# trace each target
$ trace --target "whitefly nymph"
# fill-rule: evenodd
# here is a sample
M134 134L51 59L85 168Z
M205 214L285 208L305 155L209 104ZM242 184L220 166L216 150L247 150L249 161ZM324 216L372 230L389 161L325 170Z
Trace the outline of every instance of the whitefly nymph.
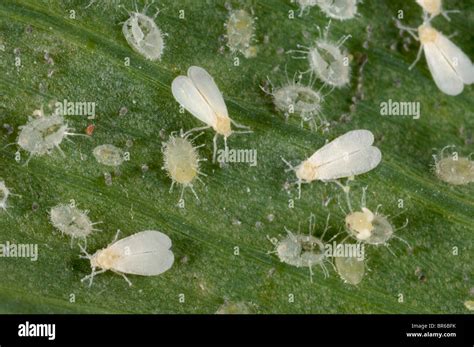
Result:
M359 284L362 280L365 274L365 260L357 257L335 257L335 264L336 270L344 282L353 285Z
M24 125L19 127L20 131L17 142L20 147L30 153L29 159L34 156L40 156L51 153L55 148L59 150L64 157L64 154L59 146L68 135L76 135L70 132L71 128L69 128L62 115L55 113L49 116L45 116L42 110L34 110L34 117L29 117L29 121Z
M434 170L437 177L441 180L449 184L456 185L463 185L474 182L474 161L469 158L471 157L463 157L454 151L448 154L446 152L447 149L453 148L456 146L451 145L443 148L440 152L439 156L434 155Z
M272 96L273 103L278 111L282 112L287 120L293 115L299 116L301 121L301 127L304 127L304 124L308 124L311 130L317 130L320 128L326 129L329 127L329 123L321 112L323 97L320 91L313 90L312 83L311 81L308 86L300 83L300 79L296 80L294 77L291 82L287 77L287 82L279 87L274 87L268 79L272 91L268 91L262 87L263 91Z
M328 17L340 20L346 20L354 18L357 14L357 7L359 0L316 0L317 4L320 8Z
M225 24L227 45L233 54L239 53L243 54L247 58L255 57L257 53L257 49L254 44L255 38L255 19L245 10L239 9L237 10L231 10L226 23Z
M269 238L270 242L275 245L275 250L268 253L275 253L281 262L297 267L308 267L310 272L310 280L312 281L313 274L312 267L319 265L323 272L325 277L329 277L329 273L324 263L332 263L328 258L326 254L326 248L325 243L323 240L328 229L329 215L328 216L325 229L320 238L313 236L315 225L315 217L312 213L309 219L309 234L294 233L285 227L285 231L287 232L287 236L279 240L275 238Z
M117 167L123 163L124 159L124 154L122 149L110 144L104 144L98 146L93 149L93 154L98 163L106 166Z
M310 8L315 6L318 4L318 0L295 0L298 5L300 9L299 14L300 18L304 13L310 12L309 11Z
M154 61L160 60L165 46L163 34L154 21L159 11L152 17L147 16L146 13L148 6L146 6L142 12L138 12L138 10L129 13L130 17L123 23L122 31L126 40L133 50L144 56L146 59Z
M5 212L7 209L7 203L8 199L11 194L10 190L7 188L4 181L0 181L0 209L3 209Z
M325 83L325 84L335 88L340 88L347 85L350 81L350 60L347 52L342 46L346 40L352 36L350 35L346 35L340 38L336 43L327 39L330 25L330 21L325 30L324 34L321 34L320 28L318 27L320 37L316 40L314 46L308 47L297 44L298 50L291 50L290 53L294 52L304 54L304 57L295 57L299 59L307 59L309 64L310 68L307 72L311 72L319 79Z
M202 133L191 139L189 139L190 133L184 134L181 131L180 135L172 133L168 141L164 143L162 149L164 161L163 169L165 170L172 181L170 193L176 183L182 187L180 199L181 201L184 195L184 191L187 187L192 191L197 200L199 199L193 187L196 180L200 180L199 175L205 175L199 171L200 161L206 161L203 159L199 158L198 148L199 148L205 145L194 146L193 141L202 134Z
M218 309L215 313L216 314L250 314L254 313L254 308L251 303L249 303L241 301L237 302L233 302L226 300Z
M350 187L336 182L344 191L349 212L345 212L345 223L348 236L359 242L370 245L381 245L388 246L388 242L393 238L399 239L411 248L408 242L396 235L396 232L405 228L408 223L408 218L403 226L399 228L395 228L389 220L388 217L379 212L380 205L379 204L374 212L366 207L366 193L367 187L363 188L363 190L360 205L360 210L354 211L352 208L350 197Z
M161 232L153 230L146 230L134 234L117 241L119 233L118 231L113 241L105 248L97 251L92 255L88 254L84 247L79 245L84 255L80 257L89 259L92 270L91 274L84 277L81 282L89 280L89 286L92 285L93 279L96 275L105 272L109 270L122 276L131 287L131 281L125 276L128 274L147 276L157 276L170 269L174 262L174 253L170 250L172 243L171 239L165 234Z
M71 204L60 204L51 208L49 215L51 223L54 227L63 233L71 237L71 246L75 238L81 239L86 243L86 237L90 235L94 231L98 231L93 226L99 223L92 223L88 215L88 211L84 211Z

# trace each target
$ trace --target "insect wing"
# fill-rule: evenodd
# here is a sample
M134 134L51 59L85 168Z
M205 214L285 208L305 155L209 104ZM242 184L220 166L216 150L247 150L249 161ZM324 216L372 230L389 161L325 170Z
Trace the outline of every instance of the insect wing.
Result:
M193 115L200 120L210 126L215 126L216 122L216 115L202 95L198 90L191 79L185 76L179 76L172 81L172 93L177 102L180 104Z
M317 167L318 177L321 180L331 180L365 173L375 168L381 162L381 151L376 147L370 146L343 156L338 159Z
M368 147L372 145L374 138L373 134L367 130L354 130L348 132L345 134L338 137L315 152L308 160L313 164L318 166L335 161L337 161L344 157Z
M219 89L211 75L204 69L200 67L195 66L191 66L188 70L188 76L192 81L201 94L206 100L212 109L219 117L223 117L228 118L228 113L226 105L224 100L222 94Z
M109 246L108 250L119 255L114 264L114 270L129 274L133 274L149 276L161 274L171 268L174 261L174 255L169 249L171 246L171 241L167 235L157 231L143 231L120 240Z
M455 71L465 84L472 84L474 81L474 67L471 61L467 55L456 45L450 40L442 34L439 34L436 44L438 48L452 66Z
M463 91L464 83L460 76L456 72L448 60L443 54L436 43L429 42L423 45L423 48L429 69L436 84L442 92L448 95L458 95Z

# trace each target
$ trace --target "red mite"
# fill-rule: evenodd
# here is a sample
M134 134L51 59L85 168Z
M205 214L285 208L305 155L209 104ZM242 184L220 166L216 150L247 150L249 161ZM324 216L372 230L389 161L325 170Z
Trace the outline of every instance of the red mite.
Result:
M91 124L87 126L85 131L87 135L92 136L93 132L94 132L95 126L94 124Z

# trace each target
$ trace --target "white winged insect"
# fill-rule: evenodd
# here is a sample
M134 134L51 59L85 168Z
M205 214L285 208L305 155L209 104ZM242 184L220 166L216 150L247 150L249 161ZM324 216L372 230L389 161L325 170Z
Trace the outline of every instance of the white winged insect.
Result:
M232 131L231 124L238 128L249 128L238 124L229 117L226 105L224 101L223 96L212 77L205 69L195 66L191 66L187 72L187 76L179 76L174 79L171 86L173 95L177 102L179 103L194 116L203 122L207 124L207 126L190 130L188 132L207 129L212 127L216 132L213 141L214 145L213 158L213 162L216 162L217 144L217 136L220 135L224 136L225 146L227 150L227 138L233 133L248 133L252 131Z
M432 18L437 16L440 14L444 17L450 22L450 18L448 17L448 13L457 13L460 11L456 10L452 10L448 11L444 10L442 4L442 0L416 0L417 4L423 9L424 13L429 15L431 19Z
M437 86L442 92L448 95L458 95L464 90L464 84L471 85L474 81L474 67L468 56L457 46L445 36L430 25L429 20L425 20L417 29L404 26L398 21L396 22L399 29L407 31L414 38L421 43L416 59L409 69L412 69L421 57L422 51L424 51L428 67Z
M301 197L301 183L309 183L316 180L327 181L332 181L340 178L353 176L365 173L373 169L380 163L382 155L379 149L372 145L374 141L374 136L369 130L352 130L328 143L318 150L310 157L294 167L282 157L282 159L296 175L297 179L299 198Z
M172 244L171 239L166 235L158 231L149 230L140 232L117 241L118 231L113 242L105 248L97 251L93 255L89 255L83 247L79 245L84 255L80 257L90 260L92 270L91 274L84 277L81 282L89 279L89 286L91 286L95 275L102 273L108 270L112 271L123 276L123 277L131 287L132 283L128 279L125 274L130 274L146 276L156 276L170 269L174 261L174 255L170 249ZM102 270L96 271L97 267Z

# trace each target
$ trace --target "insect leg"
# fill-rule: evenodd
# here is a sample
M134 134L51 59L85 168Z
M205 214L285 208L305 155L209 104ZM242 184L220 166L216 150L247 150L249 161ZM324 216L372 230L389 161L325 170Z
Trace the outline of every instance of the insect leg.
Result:
M330 277L329 276L329 273L327 269L323 263L321 263L319 264L322 270L323 270L324 276L326 278Z
M448 13L459 13L462 11L458 10L449 10L447 11L443 11L441 12L442 16L448 20L448 21L452 21L451 20L448 15Z
M125 274L121 273L120 273L121 275L129 285L130 286L132 286L132 282L127 278Z
M194 128L190 130L185 133L184 132L184 137L186 137L191 133L197 131L205 130L211 128L211 126L203 126L205 127L200 127Z
M189 187L197 200L200 201L200 200L192 185L189 185Z
M396 255L391 249L389 245L390 244L386 244L386 247L392 255L396 257Z
M403 25L400 21L395 19L395 23L397 28L399 28L399 29L407 32L417 41L419 41L419 37L414 33L418 30L415 28L411 28Z
M235 127L243 129L250 129L250 127L243 125L240 124L231 119L231 122Z
M291 163L290 163L287 161L282 157L281 158L282 160L289 168L284 171L286 172L291 171L295 171L295 167L292 166Z
M121 231L119 228L116 233L112 242L112 243L116 242Z
M91 257L91 255L87 252L85 247L80 244L78 244L79 247L82 253L84 253L84 255L80 255L79 258L84 259L90 259Z
M171 193L174 187L175 181L174 182L173 180L170 188L169 193Z
M412 250L412 248L410 244L404 239L396 235L393 235L393 237L401 241L406 244L409 249Z
M84 280L90 279L89 286L90 287L91 287L93 282L93 278L97 275L103 273L108 270L106 270L104 269L96 272L94 267L90 275L88 275L81 279L81 282L86 281Z
M414 62L410 65L409 70L410 70L416 65L419 60L420 60L423 48L423 47L424 46L420 45L417 55L417 56Z
M298 187L298 199L301 199L301 189L302 181L300 180L297 181Z
M217 133L214 135L213 142L213 163L217 162L216 161L217 149L217 138L218 134Z

